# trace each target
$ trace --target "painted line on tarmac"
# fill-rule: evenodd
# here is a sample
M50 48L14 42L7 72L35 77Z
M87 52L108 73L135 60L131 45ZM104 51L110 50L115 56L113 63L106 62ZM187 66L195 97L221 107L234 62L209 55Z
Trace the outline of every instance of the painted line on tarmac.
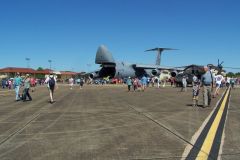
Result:
M11 93L6 93L4 94L0 94L0 96L3 96L4 97L12 95Z
M0 146L4 144L2 143L4 143L13 137L17 134L24 130L29 124L39 117L40 113L35 114L26 124L25 124L18 129L7 136L7 137L0 141Z
M228 107L229 105L229 101L231 88L229 87L225 92L211 116L208 121L205 125L202 131L198 137L194 145L191 149L186 158L187 160L194 159L204 160L207 159L217 159L221 145L222 141L222 137L226 120Z
M183 152L181 160L185 160L187 156L192 149L193 147L197 150L199 150L202 148L197 146L196 147L196 142L198 139L203 130L212 116L216 109L222 101L224 96L225 96L226 90L222 93L222 94L220 98L217 102L215 106L207 117L203 122L199 129L196 131L192 137L190 142L192 143L190 144L194 144L192 145L187 145L185 148L184 152ZM194 145L195 144L195 147Z
M143 116L156 124L160 127L162 128L176 137L189 145L193 146L193 144L177 133L173 131L169 128L157 120L153 119L151 115L147 113L145 113L141 111L134 106L129 104L126 105L131 108L131 109L135 111L139 114Z
M0 93L14 93L16 91L14 90L1 90Z

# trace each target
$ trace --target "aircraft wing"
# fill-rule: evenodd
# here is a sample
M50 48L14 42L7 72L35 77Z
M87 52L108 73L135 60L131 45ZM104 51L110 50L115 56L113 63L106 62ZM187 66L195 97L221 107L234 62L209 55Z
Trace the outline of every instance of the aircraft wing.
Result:
M163 66L155 65L141 64L133 64L133 67L136 68L148 69L152 69L167 70L176 70L181 71L185 69L180 67L175 67Z

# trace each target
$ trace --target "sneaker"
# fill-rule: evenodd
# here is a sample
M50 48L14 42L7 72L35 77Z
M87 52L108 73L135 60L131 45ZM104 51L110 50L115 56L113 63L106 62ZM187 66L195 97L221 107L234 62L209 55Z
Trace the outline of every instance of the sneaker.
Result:
M51 104L55 103L54 99L53 101L50 101Z

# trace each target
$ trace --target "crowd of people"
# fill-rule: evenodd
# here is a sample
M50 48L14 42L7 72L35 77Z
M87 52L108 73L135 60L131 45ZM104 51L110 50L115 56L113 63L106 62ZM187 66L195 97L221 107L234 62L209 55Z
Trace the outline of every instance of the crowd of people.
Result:
M203 99L203 107L207 107L211 106L211 98L215 98L219 95L221 87L222 88L231 86L234 90L235 84L240 85L240 79L238 78L229 77L225 77L220 73L214 75L211 71L206 65L204 68L205 73L200 77L198 79L197 75L192 75L192 81L191 79L192 85L191 83L192 89L192 106L197 107L195 106L199 106L198 102L199 100L199 96L200 90L202 87ZM127 82L126 80L127 87L127 91L130 92L131 90L136 91L144 91L151 83L153 88L156 83L158 88L159 88L161 82L158 78L154 77L150 78L144 75L140 78L134 78L128 77ZM180 92L186 92L187 90L188 83L187 82L188 76L183 74L181 88ZM172 87L176 85L174 77L169 78L171 79L164 81L166 82L170 82ZM165 86L165 84L162 85Z
M203 98L203 107L210 106L211 102L211 98L214 98L218 96L222 87L226 86L226 87L230 86L234 88L236 83L238 86L240 83L240 79L236 78L232 78L226 77L220 74L213 75L211 71L208 67L204 67L205 72L200 78L193 74L192 83L192 106L198 106L199 96L200 89L202 88ZM35 85L40 85L47 84L48 89L49 91L50 103L55 103L53 96L55 88L57 88L57 78L52 73L44 79L35 79L28 74L24 78L19 76L21 75L18 72L15 78L9 79L2 79L2 88L14 89L16 94L15 100L18 101L22 100L23 101L32 101L32 98L30 94L30 88L33 93ZM134 91L145 91L147 87L151 86L153 87L156 85L157 88L159 88L162 82L164 88L166 82L170 83L172 87L176 87L176 83L174 77L162 81L157 77L148 77L144 74L141 78L133 77L129 77L125 80L115 80L116 83L120 82L124 82L127 86L127 92ZM88 80L87 81L83 78L75 79L72 77L67 80L71 90L73 89L74 84L79 84L80 89L82 89L84 83L91 84L92 81ZM188 76L183 75L182 80L182 84L181 91L186 93L188 84L187 82ZM19 93L20 87L23 87L22 94Z
M228 87L230 86L234 89L235 84L240 84L240 79L234 78L224 77L221 73L217 73L216 75L213 74L210 69L206 66L204 68L205 73L199 78L195 75L193 75L192 84L192 106L198 106L199 94L200 89L202 88L203 98L203 108L211 106L211 100L212 98L216 98L219 94L220 93L220 89L224 87ZM182 90L180 91L186 91L187 85L187 77L185 76L183 76L182 81Z
M49 86L49 83L44 79L36 79L30 76L30 74L27 74L23 77L21 77L19 73L16 73L16 75L14 78L6 79L2 79L1 81L2 89L14 89L15 91L15 100L17 101L21 101L25 102L28 101L32 101L32 98L30 93L31 91L34 92L35 90L35 86L38 85L42 85L47 83ZM51 90L53 94L53 88L50 87L50 92ZM51 101L49 102L53 102L52 96L50 96ZM20 93L20 88L22 88L21 91Z
M32 77L31 76L30 74L26 74L25 77L21 77L19 73L16 73L16 77L9 79L9 83L4 80L2 80L2 88L5 89L6 87L10 89L14 89L15 91L15 100L18 101L24 101L22 102L28 101L32 101L32 98L30 92L30 88L33 93L35 90L35 86L38 85L42 85L46 84L49 91L49 95L50 99L49 101L50 103L54 103L55 102L54 97L54 92L57 87L58 89L57 82L57 77L52 74L48 75L45 79L39 79L37 80ZM80 89L82 89L84 83L84 79L82 78L75 80L72 78L71 78L67 81L69 81L70 89L73 89L73 85L76 83L78 83L80 85ZM20 94L20 88L22 88L22 92Z
M14 78L8 78L10 79L3 78L1 81L1 85L2 89L14 89ZM46 79L36 79L32 77L30 79L30 83L31 87L33 87L37 85L42 85L44 84L44 80Z
M144 74L141 79L137 78L133 78L129 77L128 78L126 82L126 83L128 87L128 92L130 91L133 86L133 88L134 91L141 91L139 90L144 91L145 91L146 88L149 83L149 80L148 79Z
M15 78L14 77L13 83L16 95L16 96L15 100L18 101L22 100L23 101L25 102L28 98L29 101L32 101L32 98L29 92L31 85L31 78L29 74L26 74L25 78L23 79L21 78L19 73L18 72ZM19 91L21 86L23 86L23 90L22 94L19 94Z

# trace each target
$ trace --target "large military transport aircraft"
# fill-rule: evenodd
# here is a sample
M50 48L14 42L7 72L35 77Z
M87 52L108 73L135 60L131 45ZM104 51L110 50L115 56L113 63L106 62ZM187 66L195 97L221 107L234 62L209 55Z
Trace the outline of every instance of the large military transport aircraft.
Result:
M105 46L101 45L98 49L96 55L95 62L96 64L100 64L101 69L93 72L90 75L91 78L101 78L106 77L115 78L138 77L140 77L144 75L151 76L160 76L160 80L166 78L170 78L171 76L175 77L177 74L183 70L183 68L165 67L158 65L152 65L134 64L123 62L116 62L113 57L112 55Z

